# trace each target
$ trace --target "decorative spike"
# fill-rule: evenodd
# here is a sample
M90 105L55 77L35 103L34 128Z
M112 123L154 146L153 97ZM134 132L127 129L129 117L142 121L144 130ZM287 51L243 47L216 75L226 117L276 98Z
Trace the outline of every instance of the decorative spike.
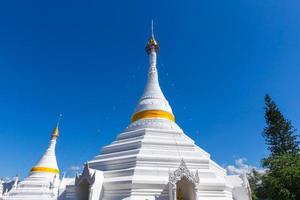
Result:
M59 137L59 125L61 120L62 114L59 114L59 115L56 126L53 130L52 134L51 139L55 139Z
M151 36L147 43L146 48L145 48L147 53L150 54L152 53L150 52L154 52L153 51L157 53L159 52L159 47L158 43L155 39L154 35L153 20L151 22Z
M19 179L19 174L17 172L14 182L13 187L17 187Z
M153 18L151 21L151 36L154 37L154 31Z

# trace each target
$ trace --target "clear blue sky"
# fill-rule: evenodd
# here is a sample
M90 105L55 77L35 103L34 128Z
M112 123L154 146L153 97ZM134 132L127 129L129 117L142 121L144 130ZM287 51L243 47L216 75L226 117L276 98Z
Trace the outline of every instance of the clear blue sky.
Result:
M238 0L224 1L146 1L140 0L118 1L19 1L10 0L0 2L0 133L1 139L0 152L0 176L13 176L18 172L24 177L47 147L50 134L56 121L58 113L62 112L61 135L57 147L57 157L61 171L69 171L69 167L80 165L99 153L102 146L111 143L120 132L129 124L131 115L144 87L148 65L148 60L144 47L150 33L150 20L154 18L156 37L160 44L161 50L158 60L161 86L172 107L178 123L197 144L211 154L213 159L221 165L232 164L237 157L246 157L250 164L259 166L260 159L268 153L261 134L264 125L263 98L265 93L269 93L277 103L286 117L292 121L296 128L300 128L300 89L299 85L300 73L300 28L299 1L259 0L242 1Z

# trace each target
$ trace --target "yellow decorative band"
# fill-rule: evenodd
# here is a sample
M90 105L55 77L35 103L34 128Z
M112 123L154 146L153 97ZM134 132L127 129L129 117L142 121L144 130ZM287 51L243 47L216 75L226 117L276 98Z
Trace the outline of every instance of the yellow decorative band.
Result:
M45 172L58 174L59 172L59 170L54 168L44 167L33 167L31 170L31 172Z
M173 121L175 121L175 119L174 115L168 112L160 110L144 110L146 111L142 111L134 114L131 119L132 122L136 121L140 119L149 118L163 118Z

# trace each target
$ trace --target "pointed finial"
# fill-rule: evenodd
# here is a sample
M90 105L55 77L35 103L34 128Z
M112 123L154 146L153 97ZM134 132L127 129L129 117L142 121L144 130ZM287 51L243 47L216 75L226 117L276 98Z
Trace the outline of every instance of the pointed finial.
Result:
M157 53L159 51L159 47L158 43L155 39L154 34L154 29L153 20L151 20L151 36L147 43L146 48L145 48L147 53L149 54L153 51L155 51Z
M151 21L151 36L154 37L154 31L153 18Z
M84 165L84 167L85 167L89 168L89 164L87 160Z
M62 116L61 112L58 117L57 123L55 128L54 129L52 133L51 139L58 138L59 134L59 126Z
M16 187L17 187L19 179L19 174L17 173L15 177L14 183L13 186Z
M59 127L59 126L62 116L61 112L58 117L57 124L56 128L57 127Z

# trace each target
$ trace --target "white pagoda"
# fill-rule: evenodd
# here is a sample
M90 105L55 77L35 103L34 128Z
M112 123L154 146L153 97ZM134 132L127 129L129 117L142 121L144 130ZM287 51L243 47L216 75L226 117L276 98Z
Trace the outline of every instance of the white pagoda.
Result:
M137 105L129 125L123 132L119 134L114 142L102 148L102 152L84 165L83 172L75 178L65 178L59 179L59 171L56 160L55 151L55 146L58 135L58 126L54 129L48 149L25 180L21 182L16 181L12 188L6 193L0 187L0 200L109 200L251 200L251 193L248 182L245 176L227 176L226 170L210 159L209 153L198 147L192 139L186 135L182 129L176 124L173 112L159 85L157 66L157 54L159 50L159 46L154 36L152 27L152 34L146 46L146 51L149 56L150 64L146 86L144 92Z
M228 176L225 170L211 159L209 154L195 144L176 123L172 109L162 91L159 84L157 68L157 54L159 50L158 42L155 39L152 27L152 34L146 46L146 51L149 56L150 64L146 86L144 92L137 105L129 125L123 132L119 134L114 142L102 148L101 154L96 156L86 164L81 175L78 175L74 181L64 186L65 190L59 198L63 199L94 200L194 200L250 200L251 197L247 179L237 176Z
M19 182L17 176L12 187L11 187L9 191L5 192L2 197L3 200L56 200L58 197L58 190L60 182L59 175L59 171L56 158L55 150L56 142L59 135L58 123L52 133L50 142L48 147L46 151L42 156L35 166L31 169L29 175L23 181ZM1 194L0 199L1 200Z

